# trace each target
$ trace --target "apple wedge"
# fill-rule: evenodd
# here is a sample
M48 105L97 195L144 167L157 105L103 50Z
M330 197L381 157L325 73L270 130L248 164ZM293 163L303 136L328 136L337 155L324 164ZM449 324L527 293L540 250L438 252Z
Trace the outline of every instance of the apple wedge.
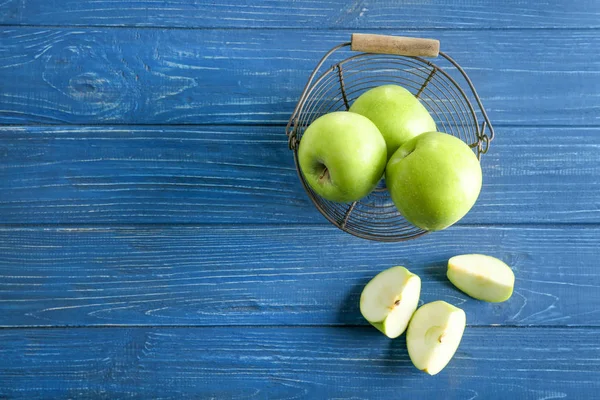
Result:
M447 277L456 287L468 295L477 299L489 302L502 302L510 298L513 292L515 277L513 272L510 267L500 260L493 257L480 254L466 254L453 257L448 261Z
M443 301L436 301L424 305L415 312L408 327L406 339L409 356L415 367L431 375L436 375L447 365L455 353L460 343L466 324L466 316L463 310Z
M365 319L389 338L396 338L404 332L418 304L421 287L421 279L404 267L396 266L381 272L372 279L364 288L360 300L360 310Z

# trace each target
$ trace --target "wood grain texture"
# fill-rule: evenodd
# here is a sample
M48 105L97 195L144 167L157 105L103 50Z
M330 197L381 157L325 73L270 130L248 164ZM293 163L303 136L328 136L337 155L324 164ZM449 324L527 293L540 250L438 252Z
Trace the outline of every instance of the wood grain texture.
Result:
M299 181L283 129L279 127L67 127L0 127L0 224L69 223L304 223L329 224L308 199ZM546 128L500 127L489 153L483 157L484 186L476 207L459 223L575 223L600 223L600 130L596 128Z
M0 123L159 124L283 124L287 122L310 73L321 56L333 46L349 40L351 31L263 30L183 30L84 28L13 28L1 28L0 69ZM569 31L557 36L553 30L467 31L436 31L418 30L411 35L440 39L442 48L463 65L475 83L494 124L549 125L596 125L600 120L600 78L600 57L596 51L600 44L600 36L594 31ZM382 34L407 34L401 30L381 30Z
M406 37L398 36L383 35L359 33L353 33L351 36L351 51L374 53L379 54L393 54L420 57L437 57L439 54L439 41L434 39Z
M286 1L282 0L251 1L245 0L214 1L188 0L157 1L153 0L131 0L119 2L112 0L4 0L0 5L0 24L49 25L183 27L206 28L349 28L363 29L396 28L400 27L416 29L431 28L583 28L600 27L600 6L596 0L580 0L569 2L558 0L535 2L520 0L496 1L492 0L459 2L448 0L432 2L384 0L327 0L323 1L305 0Z
M141 328L112 329L35 329L1 331L0 395L12 399L65 398L130 398L177 399L185 397L208 399L391 399L402 393L402 398L439 399L442 391L444 399L530 399L593 398L600 388L600 348L597 329L555 329L467 328L457 353L446 369L433 378L413 367L409 359L403 337L392 342L371 328L218 328L180 329Z
M378 272L395 265L404 265L423 279L421 300L426 302L442 299L465 308L470 325L507 325L600 326L600 278L596 267L599 256L600 228L457 227L402 244L375 243L355 238L333 228L314 226L267 226L257 227L203 225L199 227L172 227L0 228L0 326L133 325L263 325L366 324L358 309L359 296L365 284ZM497 256L512 266L516 275L516 290L509 302L493 304L472 300L454 288L445 278L446 262L452 255L475 252Z
M600 55L600 2L595 0L499 1L315 0L204 1L198 0L0 0L0 126L0 145L0 399L75 398L329 399L526 399L595 398L600 388L600 275L596 267L600 254ZM306 197L298 181L283 130L310 72L325 51L349 38L353 31L435 38L469 72L497 129L497 137L483 163L485 182L478 204L459 226L406 243L384 245L353 238L326 223ZM374 274L393 265L404 265L423 278L422 302L442 299L466 309L469 327L452 364L434 379L413 369L402 338L391 342L366 324L357 308L361 289ZM513 267L517 278L515 294L507 303L487 304L470 298L453 288L445 277L445 261L454 254L479 252L497 256Z

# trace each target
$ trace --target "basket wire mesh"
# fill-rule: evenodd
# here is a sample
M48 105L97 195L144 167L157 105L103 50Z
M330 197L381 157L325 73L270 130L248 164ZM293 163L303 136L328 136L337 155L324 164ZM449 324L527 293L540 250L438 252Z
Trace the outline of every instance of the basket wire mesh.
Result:
M451 69L459 73L469 89L469 96L451 75L439 66L421 57L389 54L359 53L338 61L317 76L326 60L334 53L352 45L348 42L334 47L320 61L311 75L286 129L290 147L293 151L299 178L315 206L329 221L344 231L362 238L379 241L402 241L416 238L428 232L411 224L398 212L382 180L374 191L361 200L346 204L329 201L321 197L308 185L299 165L297 152L303 133L314 120L327 113L348 110L354 101L364 92L378 86L390 84L400 85L413 93L427 109L435 120L438 130L458 137L471 147L479 159L487 152L494 135L492 127L474 87L464 70L446 54L440 51L439 55L449 63ZM474 99L483 121L480 126L478 115L469 99Z

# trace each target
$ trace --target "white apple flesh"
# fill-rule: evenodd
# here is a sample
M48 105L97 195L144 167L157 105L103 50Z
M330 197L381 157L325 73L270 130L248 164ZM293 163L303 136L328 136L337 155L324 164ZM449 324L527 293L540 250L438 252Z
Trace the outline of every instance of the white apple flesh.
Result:
M421 281L419 277L403 267L397 266L381 272L377 275L365 286L360 299L360 309L364 318L389 338L395 338L399 336L405 331L410 319L417 307L420 295Z
M414 314L408 327L406 340L409 355L415 367L431 375L436 375L447 365L454 355L460 343L466 324L466 316L463 310L443 301L436 301L421 306Z
M508 300L511 296L513 292L515 277L513 272L510 267L500 260L496 258L480 254L466 254L453 257L448 261L447 277L456 287L468 295L477 299L489 302L502 302Z

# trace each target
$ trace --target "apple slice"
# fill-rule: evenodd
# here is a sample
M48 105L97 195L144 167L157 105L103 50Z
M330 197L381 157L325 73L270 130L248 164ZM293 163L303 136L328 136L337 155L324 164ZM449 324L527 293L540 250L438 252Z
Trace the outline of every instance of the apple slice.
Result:
M421 288L421 279L402 266L396 266L381 272L372 279L364 288L360 300L360 309L363 317L384 334L390 338L395 338L399 336L405 331L409 321L417 307Z
M448 261L447 277L457 288L470 296L480 300L491 302L502 302L510 298L513 292L515 277L513 272L510 267L500 260L494 257L478 254L466 254L453 257Z
M448 363L455 353L460 343L466 324L466 316L463 310L443 301L436 301L424 305L415 312L408 327L406 339L409 356L414 365L419 369L431 375L439 373Z

